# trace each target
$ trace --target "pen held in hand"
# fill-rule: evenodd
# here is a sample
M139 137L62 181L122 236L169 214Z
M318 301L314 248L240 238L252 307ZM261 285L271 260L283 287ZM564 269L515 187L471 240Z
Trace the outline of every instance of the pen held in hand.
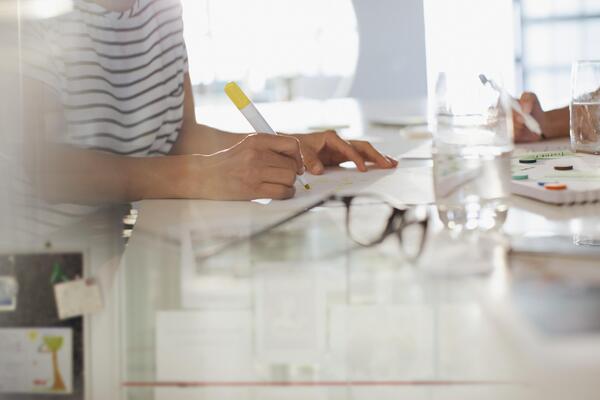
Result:
M277 135L277 134L271 127L260 113L256 107L235 82L229 82L224 89L227 95L248 121L256 132ZM310 191L310 186L304 178L304 175L300 175L298 178L305 189Z
M479 78L483 85L489 84L493 89L502 95L508 96L512 109L523 118L524 123L527 128L532 132L538 135L542 135L542 131L539 124L531 115L524 112L519 102L507 93L504 88L500 86L492 80L487 78L484 74L480 74Z

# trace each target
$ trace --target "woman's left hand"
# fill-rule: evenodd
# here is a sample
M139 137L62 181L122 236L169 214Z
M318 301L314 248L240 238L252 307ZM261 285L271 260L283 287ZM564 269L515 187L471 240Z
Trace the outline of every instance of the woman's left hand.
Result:
M399 163L391 157L382 154L372 146L369 142L360 140L345 140L338 135L334 130L305 134L296 134L292 135L300 141L300 147L304 160L307 171L313 174L318 175L322 174L326 166L334 166L347 161L351 161L355 163L359 171L364 172L368 170L366 163L370 162L379 168L386 169L395 168Z

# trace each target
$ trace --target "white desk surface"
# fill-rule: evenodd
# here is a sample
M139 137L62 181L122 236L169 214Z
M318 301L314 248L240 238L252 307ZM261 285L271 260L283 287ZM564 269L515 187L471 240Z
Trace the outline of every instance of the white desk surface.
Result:
M505 299L511 276L502 253L488 259L493 271L483 276L449 279L434 278L424 271L445 263L431 246L420 268L407 265L394 239L372 249L355 249L344 233L342 207L321 207L265 235L232 248L206 260L198 259L198 250L237 231L242 234L288 213L291 206L193 201L144 201L137 205L140 215L109 294L119 305L107 311L118 326L111 331L92 329L92 336L104 336L106 354L115 354L111 372L104 372L95 364L94 375L119 376L112 398L133 399L419 399L497 399L584 398L600 389L597 379L583 379L597 376L597 363L590 362L577 377L582 379L566 393L547 389L569 375L550 366L540 369L534 352L525 351L512 332L516 322L498 322L489 304ZM424 139L413 139L396 128L369 126L367 112L385 108L365 105L350 100L259 106L278 130L302 130L308 126L349 125L342 133L350 137L366 137L385 152L398 156L426 143ZM574 234L600 214L596 206L560 208L515 197L504 231L512 235L536 232ZM408 185L414 198L431 198L430 177L431 162L427 160L401 161L399 171L409 171L395 182ZM225 105L198 110L198 120L227 129L248 130L236 109ZM399 115L418 113L405 105L385 105ZM417 173L424 173L421 187L408 182Z

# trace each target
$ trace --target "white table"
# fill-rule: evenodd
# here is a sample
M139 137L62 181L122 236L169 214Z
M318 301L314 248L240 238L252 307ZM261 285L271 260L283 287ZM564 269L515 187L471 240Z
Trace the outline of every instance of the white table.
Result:
M225 235L214 223L213 209L246 221L239 229L252 229L269 222L268 213L255 212L255 205L240 208L240 204L194 201L145 201L137 205L140 215L109 295L118 305L91 319L95 322L108 317L119 324L117 330L92 330L92 337L104 337L106 357L114 363L93 364L94 383L110 381L111 398L200 399L398 399L523 399L547 397L533 375L535 360L515 342L511 330L516 322L498 323L489 305L506 299L510 280L505 258L500 253L488 260L494 272L483 276L449 279L432 278L425 270L445 263L431 248L425 265L417 268L406 263L393 239L372 249L355 249L344 233L342 207L321 207L262 236L235 246L204 261L198 257L198 248ZM362 105L350 99L325 102L306 102L261 106L277 130L304 130L308 126L350 126L342 132L353 137L365 137L390 154L398 155L425 143L425 139L401 133L399 129L369 126L368 121L371 110L412 114L423 111L422 105ZM535 231L575 234L597 209L581 208L559 208L516 198L504 229L514 235ZM227 129L247 130L238 112L228 105L198 110L198 120ZM402 161L399 168L431 169L431 160ZM587 379L583 395L593 393L600 385ZM111 364L110 372L100 368Z

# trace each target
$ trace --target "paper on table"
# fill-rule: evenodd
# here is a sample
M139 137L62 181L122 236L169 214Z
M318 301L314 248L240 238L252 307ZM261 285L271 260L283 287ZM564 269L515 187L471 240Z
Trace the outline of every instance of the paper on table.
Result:
M277 206L285 205L291 207L305 203L307 199L319 199L330 193L352 194L365 193L378 194L392 197L399 202L407 204L427 204L434 201L432 176L431 167L401 167L391 170L374 169L364 173L359 172L354 168L344 168L338 167L328 169L324 175L318 176L307 176L311 186L311 191L298 188L295 199L273 202Z
M432 140L428 140L423 143L412 149L399 155L398 157L400 160L405 159L415 159L432 160Z
M389 127L401 127L419 125L423 125L427 124L427 117L423 115L406 115L404 116L378 117L371 120L371 124Z

